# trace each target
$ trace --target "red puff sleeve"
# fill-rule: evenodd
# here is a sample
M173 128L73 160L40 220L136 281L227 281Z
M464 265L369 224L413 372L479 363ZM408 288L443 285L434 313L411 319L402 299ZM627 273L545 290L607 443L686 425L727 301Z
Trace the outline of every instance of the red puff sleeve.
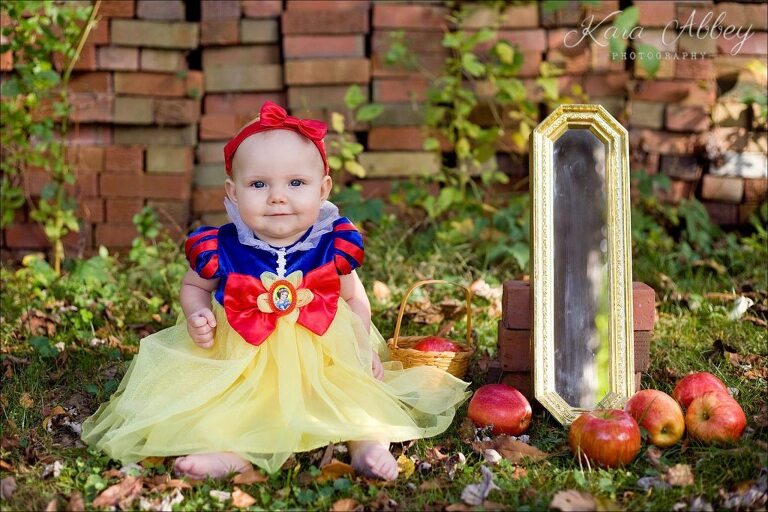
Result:
M218 228L209 226L202 226L191 233L185 243L185 250L186 256L191 268L197 272L199 276L208 279L218 278L219 263L218 248Z
M335 236L333 244L334 252L334 262L338 272L341 275L349 274L356 268L363 264L364 256L364 249L362 236L347 218L342 217L334 223L334 234Z

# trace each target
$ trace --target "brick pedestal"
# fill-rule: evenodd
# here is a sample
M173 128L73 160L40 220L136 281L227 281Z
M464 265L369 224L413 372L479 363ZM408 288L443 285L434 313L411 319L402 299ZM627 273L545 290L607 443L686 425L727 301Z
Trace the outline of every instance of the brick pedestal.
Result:
M504 283L502 302L502 319L499 323L498 352L498 361L502 374L502 382L515 387L530 400L534 399L533 380L533 357L531 333L531 315L532 291L529 283L521 281L509 281ZM636 389L640 390L641 374L649 369L649 351L655 318L655 291L645 283L633 282L634 360L634 365Z

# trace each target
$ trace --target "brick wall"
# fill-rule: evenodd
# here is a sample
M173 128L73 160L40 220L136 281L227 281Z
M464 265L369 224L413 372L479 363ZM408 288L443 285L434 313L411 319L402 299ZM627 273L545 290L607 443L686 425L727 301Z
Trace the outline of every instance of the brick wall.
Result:
M101 3L101 19L86 44L71 83L72 120L68 156L77 174L75 187L84 228L68 238L68 248L127 247L136 234L130 218L146 204L156 208L167 225L182 234L191 222L223 223L223 144L242 124L253 118L265 99L286 105L295 115L328 119L331 111L344 111L343 98L349 84L358 84L368 99L385 105L385 112L374 121L350 126L367 148L361 158L370 175L363 183L365 194L386 194L393 178L438 171L438 156L422 151L423 102L433 74L438 74L446 51L439 43L446 28L446 8L439 2L381 2L373 0L108 0ZM563 44L566 32L578 27L586 15L601 19L620 6L615 0L581 10L577 1L554 13L543 12L539 4L515 5L506 10L497 37L518 45L525 58L521 76L535 99L535 79L542 60L560 65L566 72L558 79L564 95L579 84L592 102L602 104L630 129L632 168L668 175L672 180L668 201L695 196L703 201L716 223L741 224L766 196L766 157L768 141L765 125L758 126L757 116L739 101L744 88L753 83L765 90L766 78L746 70L754 58L765 64L768 51L768 4L637 1L644 41L672 55L706 52L707 58L663 58L656 80L648 80L637 61L611 61L608 50L587 39L572 49ZM752 26L753 35L735 55L730 55L736 40L723 37L699 39L686 33L673 41L662 40L664 26L676 18L712 26L719 13L725 13L724 25ZM14 224L2 233L2 247L15 251L45 247L45 237L22 211ZM404 31L406 40L420 64L420 71L384 63L392 32ZM496 158L499 167L516 179L527 175L527 158L501 143ZM24 187L30 196L38 195L45 181L44 172L24 175ZM468 31L489 25L489 12L480 8L463 25ZM13 56L0 55L0 73L12 69ZM474 115L482 122L489 115L480 108Z

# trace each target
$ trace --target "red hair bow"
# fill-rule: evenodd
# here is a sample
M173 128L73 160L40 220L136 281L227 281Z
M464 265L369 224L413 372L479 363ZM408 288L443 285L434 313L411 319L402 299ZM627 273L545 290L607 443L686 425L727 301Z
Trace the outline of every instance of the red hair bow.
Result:
M224 146L225 164L227 175L231 175L232 162L235 153L240 144L249 136L264 131L278 129L284 129L293 131L312 141L317 148L323 161L325 173L328 174L329 169L323 139L327 132L327 125L321 121L310 119L301 119L288 115L285 109L270 101L266 101L261 108L258 120L245 127Z

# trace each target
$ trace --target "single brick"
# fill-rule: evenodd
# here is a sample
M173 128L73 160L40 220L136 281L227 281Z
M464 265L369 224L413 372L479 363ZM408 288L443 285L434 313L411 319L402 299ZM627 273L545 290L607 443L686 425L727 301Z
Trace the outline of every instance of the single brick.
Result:
M724 15L724 24L739 27L745 27L752 26L753 30L766 30L768 27L768 23L765 18L768 17L768 5L764 4L760 5L749 5L732 2L717 3L714 10L716 16Z
M218 141L216 142L200 142L195 149L196 162L197 161L199 165L195 168L195 172L197 172L197 167L203 167L207 164L215 163L222 167L224 162L223 149L224 143Z
M190 201L186 200L181 201L175 200L149 199L146 206L152 207L158 214L160 222L176 236L181 236L186 235L186 228L189 222L190 206Z
M602 46L593 42L590 44L591 54L591 69L598 72L611 71L617 74L625 70L624 61L612 58L612 53L609 47Z
M708 130L710 125L709 109L702 106L696 105L687 106L683 105L668 105L666 112L666 128L673 131L700 132Z
M204 79L204 75L202 71L189 71L186 76L185 85L186 95L191 98L198 99L202 98L205 92Z
M286 105L286 95L281 92L268 92L264 93L238 93L216 94L206 94L204 101L204 112L227 113L234 113L242 115L249 119L253 119L259 112L262 105L265 101L271 101L279 105Z
M223 187L227 176L225 170L223 159L218 163L211 163L199 165L196 165L194 169L194 178L193 182L195 187L212 187L219 186ZM220 147L222 144L216 144Z
M135 124L148 125L152 124L154 120L153 109L154 99L149 97L127 97L117 96L114 102L114 122L117 124Z
M72 121L80 123L93 122L112 122L113 99L112 95L101 93L78 93L72 92L68 94L71 110L69 117Z
M702 198L718 202L731 203L740 203L744 195L744 180L741 178L718 176L708 174L703 176L701 195Z
M201 18L203 21L225 19L239 19L241 15L241 4L240 0L203 0L200 2L201 12Z
M144 149L140 146L110 146L105 148L105 171L110 172L134 174L139 174L143 172L144 166Z
M366 34L369 30L369 19L367 10L357 9L352 9L345 11L324 11L320 10L306 11L285 11L282 15L282 34L287 35L314 34Z
M174 50L162 50L147 48L142 48L140 55L140 68L144 71L156 71L163 72L188 70L188 67L185 52Z
M500 30L498 33L498 40L506 41L513 45L518 45L527 52L545 52L547 49L547 39L545 30L541 29L527 29L523 30L516 30L512 31L506 30ZM484 45L478 45L480 48Z
M76 71L92 71L98 69L95 45L87 44L83 48L73 68ZM63 68L63 65L57 65L57 68ZM58 64L56 57L53 60Z
M109 19L104 19L106 20L97 21L89 33L86 44L98 46L107 45L109 44Z
M124 145L173 145L194 146L197 142L197 127L194 125L183 127L118 127L114 128L114 138L115 144Z
M658 101L672 103L680 102L685 105L711 105L715 102L716 88L714 83L697 83L686 81L655 80L653 81L635 81L633 87L630 92L630 98L635 99L649 101Z
M659 2L656 0L634 0L633 4L639 11L639 15L638 24L643 27L664 27L673 20L676 19L675 2Z
M719 225L734 225L738 224L739 214L739 210L738 205L705 201L703 203L712 221Z
M678 41L678 51L682 53L695 54L699 57L706 55L713 56L717 50L716 40L709 37L699 38L694 30L694 33L682 32Z
M314 0L310 1L302 0L287 0L286 10L293 11L346 11L352 9L358 9L367 10L370 6L370 0Z
M136 16L141 19L158 20L163 20L168 21L175 20L184 21L186 13L184 2L181 0L137 0L136 9Z
M592 96L625 96L630 83L629 78L629 74L625 72L620 73L602 74L595 74L585 75L584 80L584 89L587 95ZM659 100L649 99L648 101L663 101Z
M401 79L387 79L375 78L373 81L373 101L385 103L415 101L422 101L426 100L426 94L430 84L429 78L419 76Z
M674 79L676 75L676 69L677 61L670 58L662 58L659 62L659 65L652 79ZM651 75L646 70L642 63L641 58L636 58L633 63L634 74L635 78L651 79Z
M127 71L137 70L139 66L139 50L136 48L110 46L105 46L98 49L98 65L100 69Z
M280 16L282 9L282 0L241 0L241 7L243 16L250 18L267 18Z
M409 104L390 104L384 109L380 115L371 121L371 125L376 126L420 126L424 123L425 115L422 105L407 103Z
M290 85L311 85L345 83L368 83L370 79L370 62L366 59L327 59L323 60L299 60L287 61L285 65L286 83Z
M134 20L125 20L121 19L111 21L111 42L116 45L164 48L191 49L197 48L199 40L199 29L197 23L185 22L169 22Z
M235 114L223 114L216 113L212 114L206 114L201 117L200 130L200 138L203 140L226 140L234 136L247 121L243 116Z
M530 371L532 367L532 362L531 341L530 330L520 330L504 329L503 322L499 321L498 334L498 356L504 371Z
M205 87L208 92L267 91L278 91L283 89L283 69L281 65L269 64L245 65L234 65L212 66L205 70Z
M344 105L344 98L348 89L349 85L310 85L308 86L294 86L288 87L288 105L289 109L306 108L335 107ZM360 88L366 102L369 100L367 88Z
M698 180L701 176L703 171L702 166L696 156L690 155L662 155L660 163L660 171L669 176L680 180L693 181Z
M712 165L710 168L710 173L719 176L729 176L756 179L765 179L768 175L768 161L764 153L748 152L737 153L737 152L728 151L724 153L724 162L720 165Z
M144 199L138 198L108 198L105 200L106 204L106 223L132 223L133 216L139 213L144 208Z
M699 58L695 59L689 58L675 61L675 77L681 79L698 80L702 80L706 81L715 79L715 68L714 59L710 58Z
M224 205L225 191L223 186L213 186L215 187L196 188L192 194L192 208L195 213L214 212L224 211Z
M425 137L424 130L420 127L396 127L383 126L379 127L374 127L369 131L367 148L370 150L392 150L423 151L423 145Z
M67 144L74 145L109 145L113 143L113 138L112 127L105 125L81 125L74 129L68 130L66 137Z
M575 55L566 55L560 51L554 50L547 51L546 56L547 61L561 69L565 74L582 74L590 70L591 66L591 56L589 46L584 51Z
M360 35L342 35L338 36L286 36L283 40L283 53L286 59L348 57L365 57L365 45L364 36Z
M111 0L106 2L102 2L98 14L103 18L132 18L135 13L135 9L134 0Z
M48 240L40 225L35 223L15 223L5 227L5 246L10 249L44 249L49 247Z
M591 97L590 102L598 104L602 106L614 117L622 124L626 125L626 101L624 97Z
M440 54L416 54L415 57L418 64L415 66L404 63L396 63L392 64L387 62L383 53L372 52L371 59L372 75L375 77L384 77L395 78L423 76L427 74L437 75L443 72L444 60L444 56Z
M104 170L104 165L105 151L103 147L79 146L77 147L68 147L66 151L67 161L76 171L99 172Z
M11 50L1 53L0 54L0 71L11 71L13 68L13 56Z
M391 152L365 152L360 155L359 162L366 169L368 177L404 177L433 175L439 172L440 165L439 158L434 152L405 152L393 151Z
M373 26L377 28L390 28L399 29L408 28L420 30L427 30L444 31L448 29L447 16L448 12L447 8L428 4L412 5L378 2L373 5Z
M655 129L661 129L664 124L664 111L666 104L661 102L639 101L630 101L630 110L629 121L631 126Z
M93 197L89 198L78 198L78 206L77 217L87 223L94 223L103 222L105 218L104 200L98 197Z
M157 125L174 125L198 123L200 116L200 100L188 98L178 99L170 99L158 98L154 100L153 109L154 120Z
M246 46L222 48L207 48L203 49L202 62L202 66L207 75L214 68L229 65L241 66L245 65L272 64L280 64L280 54L278 45L259 45L257 46Z
M110 248L126 248L131 247L134 238L138 236L135 226L130 223L123 223L119 224L95 224L95 244L98 246L104 246Z
M753 133L741 128L729 128L717 127L712 130L713 142L719 148L731 151L744 152L757 152L768 153L768 135L764 133Z
M147 173L158 173L169 174L186 173L191 172L193 165L193 153L191 147L175 146L148 146L146 152L146 169Z
M506 7L501 14L499 22L502 28L535 28L539 26L539 11L538 6L534 3L524 5L514 5ZM496 22L494 11L489 8L478 4L473 10L462 22L461 27L465 29L477 29L494 26Z
M696 134L681 134L645 129L637 129L630 129L629 139L640 148L644 151L665 154L690 154L694 153L695 149L702 144L702 137Z
M76 74L72 76L69 82L69 90L72 92L97 93L105 93L110 92L111 74L106 72L87 72L89 73Z
M722 33L716 40L718 53L734 55L755 55L763 56L768 55L768 32L753 32L748 39L738 39L731 34L727 40Z
M374 53L386 54L395 41L402 42L408 49L410 54L418 59L421 55L438 53L442 55L447 54L447 50L442 44L443 34L439 32L432 32L410 31L406 32L395 30L376 30L371 37L371 48Z
M744 198L745 202L759 202L765 200L768 195L768 179L763 178L763 179L757 178L759 179L744 179Z
M541 14L541 25L545 27L570 27L578 25L582 16L581 3L574 0L562 1L556 10L552 11L542 9Z
M154 96L185 96L187 91L185 79L170 73L148 73L142 72L130 73L116 72L114 78L115 93L120 94Z
M236 19L214 19L212 20L205 20L200 23L200 41L201 45L234 45L240 42L240 21Z
M240 38L242 43L256 43L260 44L269 43L277 43L280 39L278 21L275 19L244 19L240 21Z
M756 221L760 221L758 216L758 219L753 219L752 216L757 213L757 209L758 210L762 203L758 202L753 203L745 203L738 205L738 224L742 225L752 223Z
M656 191L656 194L661 201L669 204L676 205L680 203L684 199L690 199L694 194L694 188L695 182L675 179L671 179L669 188Z

